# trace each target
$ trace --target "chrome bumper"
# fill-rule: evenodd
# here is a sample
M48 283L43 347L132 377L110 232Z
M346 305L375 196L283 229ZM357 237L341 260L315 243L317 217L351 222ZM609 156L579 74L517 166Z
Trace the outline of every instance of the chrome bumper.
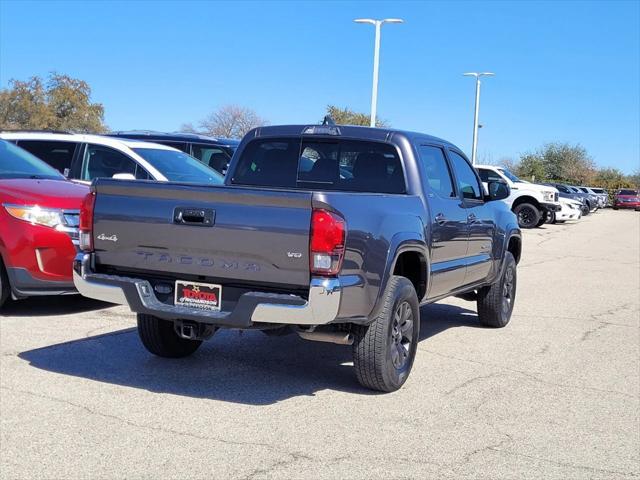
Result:
M241 296L234 311L221 311L213 312L166 304L156 298L150 283L146 280L94 273L91 268L93 257L89 254L78 254L74 263L73 280L77 289L83 296L116 304L128 305L135 312L152 314L167 319L188 319L216 325L237 327L250 326L251 322L262 323L304 325L321 325L330 323L338 317L342 291L339 279L315 277L311 279L308 300L292 295L267 294L259 292L249 292Z

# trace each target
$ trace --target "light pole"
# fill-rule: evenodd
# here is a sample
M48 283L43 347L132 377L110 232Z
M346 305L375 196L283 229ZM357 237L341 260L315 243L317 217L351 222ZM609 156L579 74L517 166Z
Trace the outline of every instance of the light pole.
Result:
M379 20L364 18L360 18L353 21L357 23L367 23L375 26L375 41L374 54L373 77L373 82L371 104L371 113L370 126L375 127L376 118L377 102L378 77L379 65L379 54L381 27L383 23L403 23L404 21L398 18L390 18Z
M462 74L465 76L474 76L476 79L475 110L474 115L473 140L472 151L472 164L475 166L476 162L477 142L478 130L479 104L480 98L480 83L481 85L480 77L485 76L493 76L496 74L489 72L470 72Z

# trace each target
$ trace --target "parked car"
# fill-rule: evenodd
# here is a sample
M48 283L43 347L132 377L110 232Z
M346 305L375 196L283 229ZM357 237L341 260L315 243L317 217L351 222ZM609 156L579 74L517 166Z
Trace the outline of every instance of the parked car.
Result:
M590 187L581 186L577 188L581 191L590 195L591 197L596 199L597 204L598 208L604 208L606 205L608 200L608 196L605 191L605 193L597 193L594 188Z
M560 211L559 192L555 187L530 183L520 179L506 168L488 165L476 165L476 169L485 185L490 182L503 181L509 185L511 194L504 201L507 205L516 215L521 228L532 228L540 226L547 220L548 213Z
M570 199L578 201L581 205L581 211L584 216L588 215L591 211L591 206L595 207L595 203L591 201L589 194L583 192L577 191L568 185L556 183L543 183L543 185L547 185L551 186L555 188L559 191L559 198L565 198Z
M229 162L239 143L238 140L222 138L218 138L192 133L169 133L141 130L136 130L132 131L119 131L106 134L109 136L120 138L143 140L170 146L180 150L192 156L213 169L224 175L227 170Z
M87 186L68 181L60 173L32 155L9 142L0 140L0 308L9 297L20 298L37 295L51 295L76 293L72 278L72 263L77 251L79 207L89 190Z
M478 176L462 152L451 143L426 135L386 129L328 125L265 126L247 133L231 162L224 187L210 188L162 183L96 180L84 202L80 220L82 252L74 262L75 282L82 295L128 305L137 315L139 337L152 354L167 357L185 357L193 352L219 328L261 329L268 332L288 326L305 339L352 345L356 375L361 384L376 391L398 390L410 373L420 336L420 306L455 294L477 301L479 323L489 327L504 327L510 320L516 293L516 267L521 255L521 233L515 216L502 201L510 192L503 181L490 181L486 195ZM314 166L304 176L299 170L301 156L314 160ZM353 177L344 179L339 170L349 164Z
M614 200L613 206L614 210L622 208L633 208L638 211L640 211L640 198L638 190L630 189L620 189L616 194Z
M568 185L568 186L573 192L584 195L585 203L591 212L595 212L600 208L600 204L597 195L581 189L581 187Z
M562 207L560 211L550 213L547 221L550 223L564 223L567 221L577 221L582 217L584 205L581 201L564 197L560 197L560 202Z
M600 208L603 208L610 204L609 194L605 189L593 187L590 187L591 191L598 196L598 197L600 201Z
M42 132L1 132L0 138L11 141L33 154L64 174L67 178L88 183L95 178L101 177L202 183L219 185L224 178L217 172L188 155L169 146L134 140L119 139L96 135Z

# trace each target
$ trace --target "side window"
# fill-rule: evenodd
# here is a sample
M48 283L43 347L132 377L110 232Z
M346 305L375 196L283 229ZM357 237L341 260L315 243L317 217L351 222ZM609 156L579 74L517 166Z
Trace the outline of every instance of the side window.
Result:
M220 173L225 173L227 169L230 159L231 158L227 152L220 148L208 145L194 143L192 146L192 156L199 160L206 165L214 169Z
M464 157L453 151L449 150L450 157L452 162L454 171L456 176L459 190L461 191L464 199L482 200L483 196L483 191L480 185L472 167Z
M30 140L19 140L17 143L20 147L28 151L62 173L64 174L66 170L70 169L72 161L77 144L73 142L52 141Z
M455 197L455 193L451 176L447 162L442 149L434 146L422 145L420 148L420 159L423 164L427 182L431 189L435 191L440 197L447 198Z
M477 170L482 182L503 181L504 181L502 177L499 174L492 170L488 169L479 168Z
M84 155L80 179L89 181L94 178L103 177L111 178L116 174L129 173L140 179L147 179L148 175L143 168L138 166L134 161L124 154L112 148L93 144L88 144Z

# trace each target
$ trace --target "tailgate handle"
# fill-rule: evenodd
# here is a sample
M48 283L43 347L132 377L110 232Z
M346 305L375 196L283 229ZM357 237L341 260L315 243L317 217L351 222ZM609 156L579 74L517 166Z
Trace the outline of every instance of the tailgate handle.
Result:
M215 213L214 209L186 207L176 207L173 216L174 223L187 225L202 226L213 226L215 218Z

